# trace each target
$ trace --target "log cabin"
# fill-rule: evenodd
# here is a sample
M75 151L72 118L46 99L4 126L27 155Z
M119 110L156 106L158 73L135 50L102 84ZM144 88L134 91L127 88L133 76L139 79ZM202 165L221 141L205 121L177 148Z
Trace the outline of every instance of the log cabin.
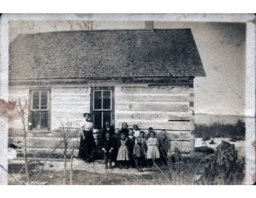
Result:
M193 133L194 125L194 94L193 81L195 77L202 77L206 76L202 63L191 29L154 29L153 21L146 21L145 29L133 30L97 30L53 32L29 34L20 34L10 43L9 52L9 101L21 98L27 100L29 104L27 109L28 121L27 147L29 155L41 157L46 155L63 139L60 130L61 124L71 120L73 129L72 134L73 142L78 142L77 133L83 119L83 113L90 112L93 125L95 141L99 139L105 121L109 121L113 127L120 128L123 121L127 123L130 129L135 124L147 133L147 128L152 127L157 132L165 129L171 141L171 152L176 146L184 153L193 153L194 149ZM24 146L22 124L18 118L9 123L9 143L21 141L21 147ZM62 156L63 150L63 144L52 156Z

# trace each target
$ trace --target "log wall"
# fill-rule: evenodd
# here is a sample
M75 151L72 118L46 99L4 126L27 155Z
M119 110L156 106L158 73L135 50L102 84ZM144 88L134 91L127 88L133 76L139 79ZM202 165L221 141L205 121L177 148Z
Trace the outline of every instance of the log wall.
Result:
M193 124L193 117L190 112L192 108L190 104L193 91L193 88L186 86L148 86L144 84L136 85L123 84L115 86L115 127L121 128L122 122L127 122L130 128L135 124L147 133L148 127L153 127L157 133L166 128L168 137L171 139L171 151L173 152L175 147L179 148L184 152L190 152L192 147L191 140L191 128ZM34 152L32 148L36 148L36 153L44 154L53 149L61 140L61 132L58 130L62 123L66 124L67 120L73 122L73 127L80 127L83 117L83 112L90 112L90 87L87 85L79 85L75 87L61 86L51 87L51 96L50 100L51 106L50 112L51 118L51 131L45 132L29 132L28 137L28 152ZM9 143L14 142L21 141L23 146L23 135L21 121L18 119L9 125ZM9 94L9 99L17 99L21 97L29 100L29 87L18 88L10 87ZM77 129L72 131L72 136L76 138L78 133ZM73 140L78 143L77 139ZM60 147L60 152L63 147Z
M147 129L152 126L158 134L163 129L167 130L167 135L171 140L171 151L174 152L174 148L177 147L183 152L190 152L193 148L193 144L190 140L191 136L191 120L193 121L193 116L191 113L191 97L193 93L193 88L188 86L143 86L136 85L138 86L121 86L115 88L115 119L116 127L121 127L122 122L127 122L130 129L135 124L136 124L147 133Z
M190 88L186 87L173 87L169 86L147 87L143 86L131 87L122 87L117 87L115 91L115 114L116 118L115 122L118 127L121 126L121 122L127 122L130 128L136 123L140 128L147 129L152 126L155 129L180 130L190 130L190 122L184 122L184 120L190 120L191 114L189 111L189 106Z
M28 103L29 99L29 88L27 87L21 87L23 88L17 87L10 87L9 90L8 100L11 101L15 101L17 102L20 98L23 105L26 100ZM11 120L9 122L9 128L22 128L23 126L21 121L18 115L15 112L15 114ZM25 109L25 115L28 116L28 109Z
M61 121L65 126L67 122L68 121L72 121L73 125L73 127L80 127L83 120L83 113L91 111L90 110L90 102L89 87L54 87L53 89L52 87L51 104L52 108L51 115L51 129L53 130L57 129L62 126L61 125Z

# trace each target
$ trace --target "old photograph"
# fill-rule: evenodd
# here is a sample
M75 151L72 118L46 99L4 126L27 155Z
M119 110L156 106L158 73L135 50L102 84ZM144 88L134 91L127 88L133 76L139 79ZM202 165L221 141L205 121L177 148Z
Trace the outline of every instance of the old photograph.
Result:
M8 185L15 185L198 185L245 185L246 165L246 32L246 23L216 22L180 22L149 20L122 20L81 20L9 20L8 25L9 36L8 53L8 101L1 99L1 117L8 122Z

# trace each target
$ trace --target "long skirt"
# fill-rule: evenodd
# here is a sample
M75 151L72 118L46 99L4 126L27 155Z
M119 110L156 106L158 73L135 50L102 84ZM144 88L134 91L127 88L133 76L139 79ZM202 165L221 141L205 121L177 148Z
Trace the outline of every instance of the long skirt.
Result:
M78 158L85 160L91 159L95 159L96 157L97 152L96 150L96 146L92 132L92 130L88 131L85 131L84 129L83 133L85 137L85 139L84 140L81 136L80 142L80 146L78 156Z
M157 146L148 146L147 155L147 159L155 159L160 158L160 154L159 150Z
M129 151L128 153L128 148L125 146L121 146L118 151L117 157L117 161L129 161L130 160Z

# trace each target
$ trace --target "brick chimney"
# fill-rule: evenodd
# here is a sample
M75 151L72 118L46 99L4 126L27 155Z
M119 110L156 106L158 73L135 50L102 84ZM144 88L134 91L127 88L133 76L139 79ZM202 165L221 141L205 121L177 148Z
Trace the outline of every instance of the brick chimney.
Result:
M154 21L145 21L145 30L149 32L154 32Z

